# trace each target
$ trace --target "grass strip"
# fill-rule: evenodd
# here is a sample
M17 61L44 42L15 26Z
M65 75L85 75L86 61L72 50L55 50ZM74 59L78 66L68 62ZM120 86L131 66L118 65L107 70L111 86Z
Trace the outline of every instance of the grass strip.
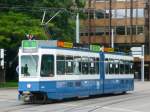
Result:
M7 82L3 83L0 83L0 88L5 88L18 87L18 82Z

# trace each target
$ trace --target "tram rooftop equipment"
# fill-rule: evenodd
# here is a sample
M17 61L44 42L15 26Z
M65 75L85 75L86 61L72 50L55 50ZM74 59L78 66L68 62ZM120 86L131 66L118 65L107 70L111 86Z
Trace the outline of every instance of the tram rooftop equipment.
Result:
M112 48L106 48L102 46L93 44L82 44L74 43L66 42L55 40L23 40L22 42L22 46L23 52L37 52L38 50L38 48L57 48L55 47L61 48L65 48L74 49L83 50L95 52L107 52L112 53L116 51Z

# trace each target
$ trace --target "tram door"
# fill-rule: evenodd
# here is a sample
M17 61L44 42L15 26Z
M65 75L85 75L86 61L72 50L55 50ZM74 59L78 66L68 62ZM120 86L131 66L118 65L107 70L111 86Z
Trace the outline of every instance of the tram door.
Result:
M100 64L99 68L100 72L99 71L100 75L100 80L102 85L102 89L101 87L102 90L102 93L104 93L104 89L105 75L105 66L104 59L105 61L104 53L102 52L100 53L100 57L99 66Z

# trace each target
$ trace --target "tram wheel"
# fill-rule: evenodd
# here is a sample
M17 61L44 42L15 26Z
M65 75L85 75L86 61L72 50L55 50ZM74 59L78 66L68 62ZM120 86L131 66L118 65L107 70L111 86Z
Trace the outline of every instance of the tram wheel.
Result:
M34 94L33 97L32 102L35 104L43 104L47 103L48 100L47 95L43 94Z
M124 91L122 93L123 95L127 93L128 92Z

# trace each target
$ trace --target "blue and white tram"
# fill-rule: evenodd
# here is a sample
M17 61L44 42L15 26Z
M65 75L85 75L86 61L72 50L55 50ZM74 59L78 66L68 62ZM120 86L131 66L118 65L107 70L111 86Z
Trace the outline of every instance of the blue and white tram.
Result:
M133 57L128 55L112 53L98 52L94 52L85 50L69 49L57 47L57 41L53 41L27 40L24 41L22 46L19 50L19 85L18 89L19 93L19 98L23 99L25 102L32 101L46 101L46 99L58 100L66 98L77 97L81 97L100 94L111 93L122 93L128 91L134 90L134 77L132 71L132 65Z

